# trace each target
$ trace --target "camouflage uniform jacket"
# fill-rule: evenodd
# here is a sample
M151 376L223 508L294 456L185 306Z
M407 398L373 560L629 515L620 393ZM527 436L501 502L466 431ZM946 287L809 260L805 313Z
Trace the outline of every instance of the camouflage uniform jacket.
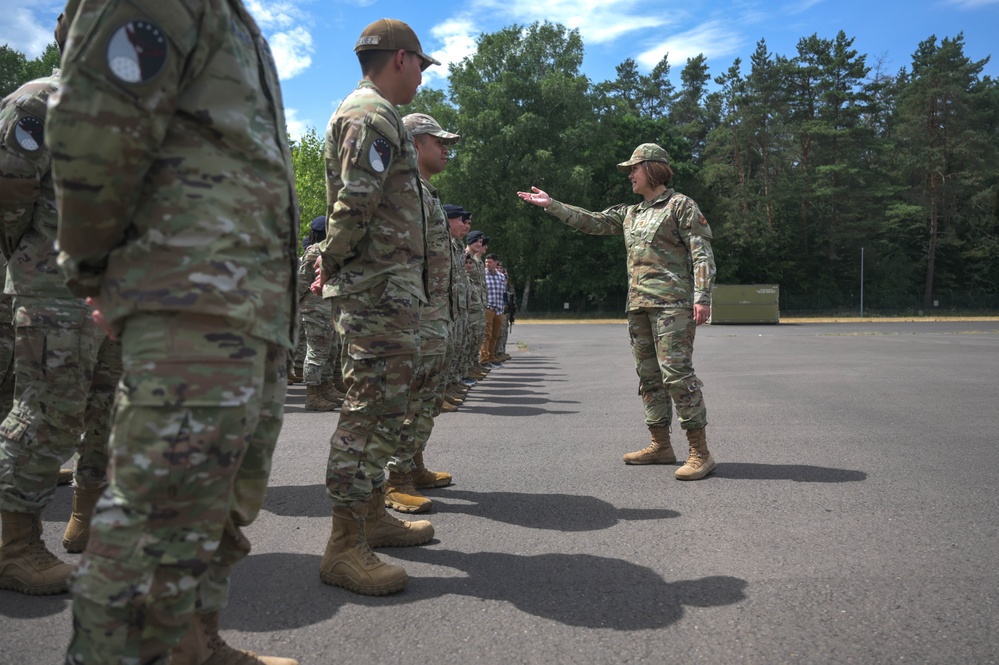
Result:
M327 125L325 156L327 175L327 237L320 247L324 270L330 277L324 288L324 298L365 291L387 280L414 296L422 303L426 303L426 247L421 188L415 147L398 111L370 81L362 80L357 87L338 107Z
M427 220L426 235L427 261L427 305L421 311L421 320L442 320L452 321L455 314L451 303L452 281L452 252L449 226L435 188L423 179L421 183L423 190L423 199L425 219Z
M481 313L485 311L486 301L485 270L484 262L479 258L473 255L472 260L472 269L468 272L470 295L470 311L477 313Z
M83 0L73 21L62 62L62 86L50 102L47 132L59 205L59 262L74 294L99 297L110 326L120 330L126 317L139 311L196 313L224 317L236 328L265 340L290 347L298 317L294 297L297 262L298 210L277 72L269 47L240 0L165 0L137 3L120 0Z
M56 261L58 253L54 249L58 220L55 194L52 180L50 154L44 143L45 118L48 99L58 88L58 73L26 83L0 102L0 213L4 226L0 235L0 248L8 260L5 293L13 295L64 298L75 298L68 288Z
M694 304L709 305L715 277L715 265L710 243L712 233L707 221L693 199L667 188L658 198L631 205L621 204L596 213L553 200L546 211L574 229L593 235L608 235L623 234L627 250L627 263L629 279L628 312L643 308L692 308Z
M310 287L315 278L315 263L319 255L319 243L313 243L307 247L299 262L297 299L303 321L325 325L332 325L332 311L330 303L321 296L313 293Z

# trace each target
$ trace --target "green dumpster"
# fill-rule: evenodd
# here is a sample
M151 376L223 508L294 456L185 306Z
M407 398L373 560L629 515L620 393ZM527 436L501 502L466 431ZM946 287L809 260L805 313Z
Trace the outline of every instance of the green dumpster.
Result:
M710 324L729 324L760 323L779 324L779 286L775 284L764 284L762 285L717 285L712 293Z

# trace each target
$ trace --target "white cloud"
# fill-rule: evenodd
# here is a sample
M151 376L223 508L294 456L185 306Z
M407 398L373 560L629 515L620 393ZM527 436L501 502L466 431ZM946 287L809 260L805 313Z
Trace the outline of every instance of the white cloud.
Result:
M35 12L25 7L17 7L0 12L0 42L26 55L29 60L39 57L50 43L54 42L54 30L60 7L55 7L54 11L50 12L45 11Z
M282 80L290 79L308 69L312 62L311 54L315 51L310 33L305 28L298 26L287 32L276 33L270 37L269 41L279 75Z
M304 13L295 3L287 0L246 0L245 6L258 24L264 29L287 29L304 18Z
M783 11L786 14L791 15L795 15L803 13L822 2L824 0L798 0L795 2L784 6Z
M428 54L442 63L440 67L432 66L424 72L424 79L446 79L448 75L448 68L451 63L461 62L465 57L472 55L476 52L476 37L480 32L471 20L463 18L453 18L433 27L430 34L438 41L445 45L440 49L434 50Z
M309 127L313 125L309 120L298 118L298 113L296 109L286 108L284 109L287 131L293 141L298 141L301 136L305 134Z
M703 53L709 59L738 53L740 49L745 43L745 39L740 33L718 21L708 21L686 32L674 35L638 55L636 61L648 68L654 67L668 53L670 65L682 65L689 59Z
M671 22L665 9L651 14L641 14L634 11L636 4L630 0L478 0L472 3L472 7L492 10L502 15L507 20L529 23L544 21L563 24L571 29L578 29L585 43L601 43L610 42L626 34L645 29L664 26Z

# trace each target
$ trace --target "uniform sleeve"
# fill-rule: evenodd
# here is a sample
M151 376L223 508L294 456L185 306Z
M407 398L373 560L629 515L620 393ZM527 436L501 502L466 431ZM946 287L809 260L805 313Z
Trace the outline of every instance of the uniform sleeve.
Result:
M694 304L710 305L711 301L710 295L715 283L716 268L711 245L712 233L707 221L694 201L688 198L676 207L677 223L681 238L689 250L692 263L694 279Z
M0 250L5 258L9 258L24 234L32 225L36 206L41 198L42 180L50 172L50 158L44 144L46 103L48 96L55 86L36 83L16 91L4 100L0 115L0 218L4 222L0 236Z
M594 235L618 235L623 234L623 224L629 206L624 204L611 207L599 213L592 212L582 208L565 204L553 199L545 211L571 227L584 233Z
M320 246L324 272L331 275L356 255L358 245L365 236L369 225L383 197L383 187L393 161L399 158L401 149L401 138L397 129L376 111L370 111L358 119L343 118L334 121L342 124L334 128L328 138L326 150L328 205L327 237Z
M71 290L81 296L98 294L108 254L125 239L145 183L154 176L156 157L173 117L185 75L193 74L202 64L191 58L200 37L197 21L183 1L169 0L138 4L120 0L82 0L71 27L63 60L61 87L50 101L46 135L52 155L52 170L59 203L59 227L57 237L60 264Z

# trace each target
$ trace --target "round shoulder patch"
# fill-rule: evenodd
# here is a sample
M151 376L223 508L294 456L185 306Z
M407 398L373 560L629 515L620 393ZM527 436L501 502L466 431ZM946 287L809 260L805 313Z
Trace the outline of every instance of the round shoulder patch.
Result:
M151 22L140 20L134 20L123 24L112 33L106 46L106 59L109 70L117 79L130 84L141 84L149 82L161 72L167 60L167 49L166 40L160 28Z
M44 124L42 120L34 116L26 115L18 120L15 126L15 139L20 148L28 152L34 152L39 150L44 144Z
M372 143L368 152L368 160L371 167L375 172L381 173L385 171L391 161L392 153L390 144L385 138L377 138Z

